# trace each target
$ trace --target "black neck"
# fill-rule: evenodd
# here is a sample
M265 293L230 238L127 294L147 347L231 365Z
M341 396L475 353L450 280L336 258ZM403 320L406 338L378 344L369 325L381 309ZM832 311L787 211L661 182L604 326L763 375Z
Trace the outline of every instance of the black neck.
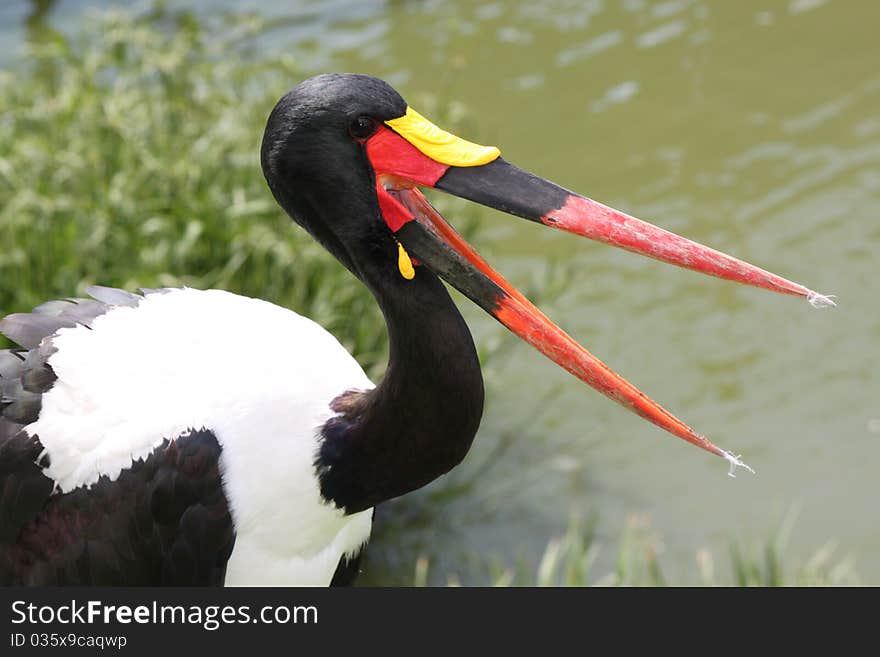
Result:
M464 321L443 285L436 276L424 267L418 267L414 280L405 280L396 272L364 276L385 317L390 341L390 357L385 377L377 388L368 392L348 391L333 401L333 407L339 414L323 426L323 442L317 459L322 495L350 513L360 511L423 486L451 469L460 462L469 449L480 422L484 396L482 376L472 338Z

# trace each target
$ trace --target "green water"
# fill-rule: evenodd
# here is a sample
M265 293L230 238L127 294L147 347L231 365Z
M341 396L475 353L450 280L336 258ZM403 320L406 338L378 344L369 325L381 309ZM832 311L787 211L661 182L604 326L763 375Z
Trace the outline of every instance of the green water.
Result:
M536 2L306 2L279 16L275 3L251 1L248 6L285 18L259 45L292 55L310 69L365 71L394 83L417 109L425 91L464 103L471 139L498 145L507 159L582 193L819 290L839 295L839 309L819 312L802 301L711 279L486 210L480 212L486 229L476 247L515 284L529 291L546 282L545 270L568 277L564 290L540 296L543 310L590 350L713 441L743 456L758 472L728 479L724 463L656 429L585 387L523 344L506 344L491 366L484 428L465 464L448 477L383 509L367 563L366 582L412 581L413 553L429 555L433 572L466 575L495 556L535 562L550 535L563 531L570 517L599 512L601 537L617 537L628 518L645 516L662 540L661 559L671 581L692 581L696 552L704 547L723 550L730 536L759 543L791 508L798 512L790 551L802 557L833 538L843 555L852 555L863 581L880 584L880 534L876 510L880 407L877 360L880 335L876 251L880 243L880 4L807 0L744 2L643 1L587 2L543 0ZM498 325L468 306L465 313L482 347L504 338ZM27 2L0 11L7 44L22 38ZM61 2L53 9L55 22L80 13L89 2ZM204 10L207 2L177 3Z

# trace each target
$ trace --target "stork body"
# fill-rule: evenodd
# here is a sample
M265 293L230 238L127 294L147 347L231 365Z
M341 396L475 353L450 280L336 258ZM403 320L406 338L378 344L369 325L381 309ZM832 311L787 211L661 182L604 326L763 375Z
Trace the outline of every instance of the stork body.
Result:
M7 474L2 501L5 532L18 534L23 540L0 551L0 564L8 583L77 583L83 569L102 559L106 584L192 584L223 583L236 584L328 584L341 559L355 557L369 536L372 511L350 514L322 498L314 464L323 425L336 414L330 403L344 390L367 390L374 387L359 366L333 336L307 318L269 303L224 292L180 289L117 297L96 290L96 297L127 299L126 305L97 304L103 312L84 324L61 326L42 345L55 380L41 396L37 418L7 439L0 460L26 444L45 466ZM194 536L163 536L163 516L170 513L180 529L192 521ZM30 494L28 509L19 506L21 493L41 489L46 499ZM160 579L136 565L145 561L161 565ZM152 555L138 553L137 542L151 543ZM69 325L69 317L36 314L30 318L51 318ZM18 381L39 369L25 367L26 355ZM141 542L140 532L156 533L156 541ZM173 465L165 458L169 445L176 445ZM13 433L10 419L5 419L6 433ZM126 549L137 554L126 560Z
M419 488L450 470L464 458L477 432L483 408L483 384L473 340L441 277L530 344L595 389L671 433L741 466L739 459L709 442L603 364L556 326L494 271L434 210L416 187L434 187L523 217L713 275L826 303L828 299L796 284L577 195L503 161L497 149L469 143L437 128L408 106L392 87L366 75L325 75L306 80L281 99L267 121L261 161L269 187L279 204L371 291L385 318L390 344L387 372L377 387L335 339L314 322L270 303L215 290L167 289L136 295L109 288L91 288L92 299L58 301L0 320L0 330L22 347L0 352L0 584L285 584L324 585L349 579L370 533L374 505Z

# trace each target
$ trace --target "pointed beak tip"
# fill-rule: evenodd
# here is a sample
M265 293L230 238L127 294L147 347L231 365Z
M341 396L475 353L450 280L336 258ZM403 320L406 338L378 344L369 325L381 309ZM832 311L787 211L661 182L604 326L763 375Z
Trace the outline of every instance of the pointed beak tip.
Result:
M807 298L808 303L814 308L818 309L831 308L837 307L837 303L834 300L837 295L824 295L810 290L806 298Z
M728 476L732 478L736 478L736 468L742 468L753 474L756 474L755 470L741 460L741 455L735 455L723 449L721 451L721 456L727 460L729 464Z

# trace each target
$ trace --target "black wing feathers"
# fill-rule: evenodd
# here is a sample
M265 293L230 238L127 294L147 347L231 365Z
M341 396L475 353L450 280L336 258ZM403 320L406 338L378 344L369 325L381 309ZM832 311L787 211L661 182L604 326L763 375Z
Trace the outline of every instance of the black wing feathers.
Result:
M42 467L49 465L46 458L41 459L42 445L36 439L18 433L8 436L0 436L0 553L4 545L14 542L21 528L34 519L42 509L53 490L53 482L42 473Z
M220 447L212 431L200 430L161 444L147 459L136 462L112 481L103 476L96 484L46 499L45 490L37 490L37 498L42 492L45 507L18 532L15 542L0 545L0 584L51 585L223 585L226 563L232 551L235 535L219 472ZM0 486L14 490L17 477L13 476Z
M144 297L113 288L93 287L87 291L94 299L71 299L46 302L29 313L12 314L0 320L0 331L24 349L0 350L0 584L59 585L220 585L224 582L226 564L234 544L234 530L219 475L220 447L213 433L202 429L163 443L148 458L135 462L114 480L102 476L94 485L53 496L54 482L42 472L47 465L38 436L30 437L22 429L39 418L43 394L52 388L57 378L48 361L56 349L52 338L62 328L82 325L90 328L95 318L119 306L136 307Z

